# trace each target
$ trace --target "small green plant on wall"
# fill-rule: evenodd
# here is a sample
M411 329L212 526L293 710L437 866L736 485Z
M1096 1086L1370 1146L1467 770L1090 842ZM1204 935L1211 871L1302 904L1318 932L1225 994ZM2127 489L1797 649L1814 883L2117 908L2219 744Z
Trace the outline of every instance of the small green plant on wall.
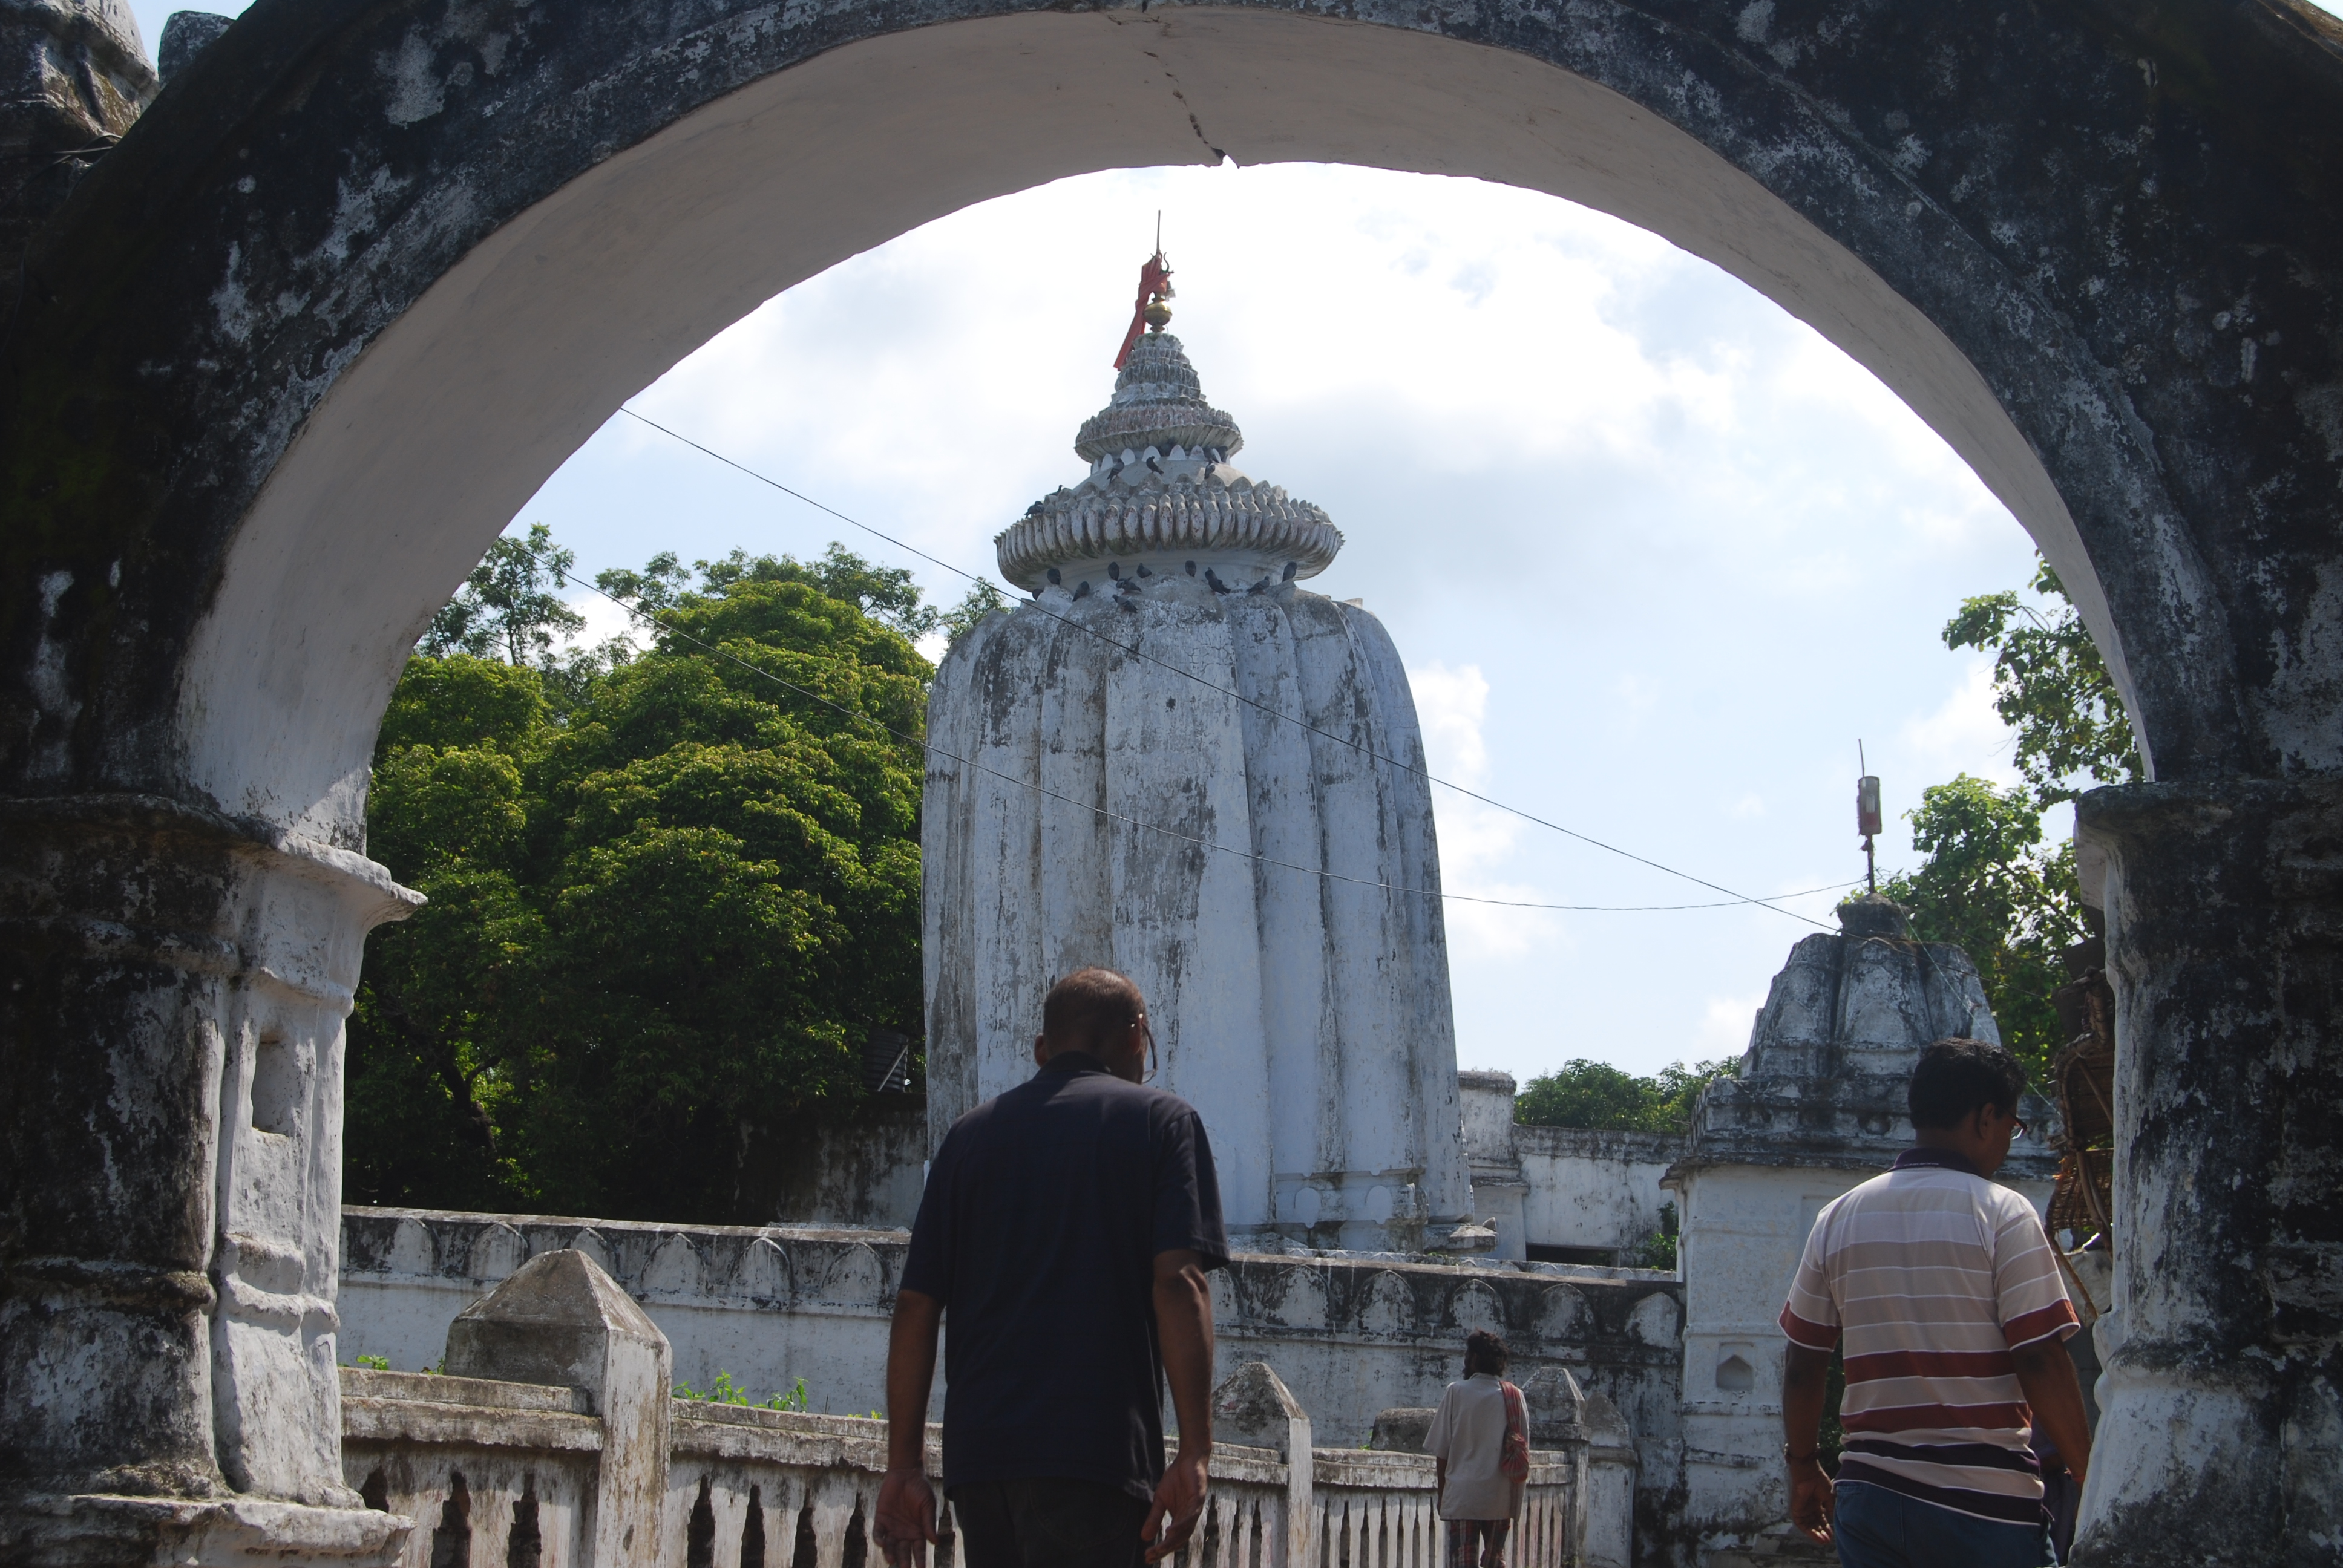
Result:
M672 1390L673 1397L679 1400L749 1408L754 1404L746 1388L735 1383L729 1372L720 1370L709 1390L702 1392L687 1383L677 1383ZM801 1376L795 1379L792 1389L786 1394L775 1393L755 1407L784 1412L802 1412L807 1409L809 1394L806 1381Z

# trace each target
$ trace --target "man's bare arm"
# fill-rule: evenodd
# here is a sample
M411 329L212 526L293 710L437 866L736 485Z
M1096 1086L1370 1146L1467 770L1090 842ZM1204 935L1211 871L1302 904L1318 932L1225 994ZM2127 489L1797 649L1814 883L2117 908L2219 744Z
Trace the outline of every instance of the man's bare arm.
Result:
M935 1299L917 1291L900 1291L891 1322L886 1379L889 1423L889 1460L876 1510L876 1534L894 1568L917 1568L926 1560L925 1545L937 1542L935 1493L924 1472L926 1413L932 1384L942 1307Z
M2037 1340L2011 1351L2017 1378L2034 1414L2035 1422L2056 1448L2059 1458L2081 1485L2090 1459L2091 1438L2078 1379L2071 1358L2062 1342L2055 1337Z
M1819 1428L1825 1402L1831 1353L1791 1342L1786 1343L1782 1399L1789 1476L1791 1523L1819 1544L1831 1544L1835 1488L1818 1461Z
M1210 1399L1214 1348L1210 1291L1199 1253L1179 1249L1158 1254L1154 1261L1152 1295L1160 1344L1180 1433L1178 1458L1167 1470L1142 1525L1141 1538L1151 1542L1146 1561L1155 1563L1183 1547L1193 1531L1205 1501L1212 1442Z

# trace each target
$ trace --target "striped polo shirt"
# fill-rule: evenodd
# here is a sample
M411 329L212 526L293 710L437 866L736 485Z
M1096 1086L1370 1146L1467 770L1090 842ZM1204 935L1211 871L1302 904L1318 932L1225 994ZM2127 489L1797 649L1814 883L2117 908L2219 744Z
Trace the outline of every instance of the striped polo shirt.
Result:
M1821 1210L1807 1241L1779 1322L1790 1341L1826 1352L1845 1337L1845 1390L1840 1418L1846 1435L1837 1482L1873 1484L1983 1519L2034 1525L2042 1520L2043 1483L2029 1442L2032 1417L2015 1372L2011 1350L2049 1337L2064 1338L2079 1327L2041 1222L2025 1196L1977 1176L1966 1160L1948 1151L1918 1147L1902 1153L1889 1171L1852 1190Z

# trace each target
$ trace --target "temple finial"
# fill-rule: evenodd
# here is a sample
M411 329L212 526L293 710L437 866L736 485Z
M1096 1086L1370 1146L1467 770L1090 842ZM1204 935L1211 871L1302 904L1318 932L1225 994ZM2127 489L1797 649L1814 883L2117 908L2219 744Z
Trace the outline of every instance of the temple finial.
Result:
M1112 367L1120 372L1124 367L1143 327L1161 332L1172 317L1166 301L1173 296L1169 265L1160 247L1142 266L1133 316Z

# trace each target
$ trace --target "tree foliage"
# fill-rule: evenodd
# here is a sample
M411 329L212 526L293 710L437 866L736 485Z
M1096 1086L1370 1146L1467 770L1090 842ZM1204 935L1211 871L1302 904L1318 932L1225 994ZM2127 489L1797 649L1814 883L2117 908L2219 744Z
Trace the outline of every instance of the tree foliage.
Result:
M1975 648L1995 654L1994 687L1996 713L2017 733L2014 759L2038 809L2070 799L2089 785L2137 781L2145 776L2125 707L2112 678L2054 570L2039 558L2031 588L2054 603L2046 614L2025 605L2016 592L2006 591L1967 598L1942 633L1948 649Z
M1638 1077L1606 1063L1574 1059L1555 1071L1533 1078L1516 1098L1515 1120L1524 1124L1612 1131L1682 1131L1690 1126L1693 1109L1701 1091L1714 1079L1733 1075L1736 1065L1732 1060L1670 1065L1651 1077Z
M2024 787L2005 790L1963 773L1953 781L1924 789L1920 807L1909 814L1916 847L1927 856L1916 870L1883 879L1882 892L1913 911L1914 935L1923 940L1956 943L1974 960L2003 1040L2038 1081L2045 1081L2050 1060L2063 1042L2049 994L2066 980L2059 955L2089 933L2076 878L2071 841L2045 849L2040 808Z
M574 554L553 544L547 524L533 523L525 540L501 537L495 540L453 599L436 614L417 649L429 658L461 652L477 658L498 657L517 667L549 661L556 643L582 630L586 622L558 597L563 579L574 563Z
M744 1217L741 1160L757 1132L860 1097L859 1048L873 1026L920 1032L918 814L927 665L910 637L935 621L907 577L833 548L818 563L739 555L684 573L670 555L603 581L659 611L657 640L639 657L556 663L551 618L523 573L500 568L493 599L478 572L465 588L482 608L440 622L407 667L384 719L368 804L371 851L431 900L411 920L375 934L350 1030L347 1189L354 1201L721 1221ZM538 528L528 540L537 570L569 564Z
M2028 608L2014 590L1967 598L1942 632L1948 649L1974 648L1994 654L1996 713L2016 731L2015 761L2023 781L2006 789L1966 775L1923 790L1920 807L1906 815L1924 860L1916 869L1883 879L1881 891L1913 910L1916 936L1959 945L1976 963L2003 1039L2040 1082L2063 1040L2049 998L2067 978L2060 954L2090 932L2076 875L2071 841L2046 847L2042 813L2092 786L2137 780L2144 775L2125 709L2110 676L2055 573L2042 562L2030 587L2051 603L2046 612Z

